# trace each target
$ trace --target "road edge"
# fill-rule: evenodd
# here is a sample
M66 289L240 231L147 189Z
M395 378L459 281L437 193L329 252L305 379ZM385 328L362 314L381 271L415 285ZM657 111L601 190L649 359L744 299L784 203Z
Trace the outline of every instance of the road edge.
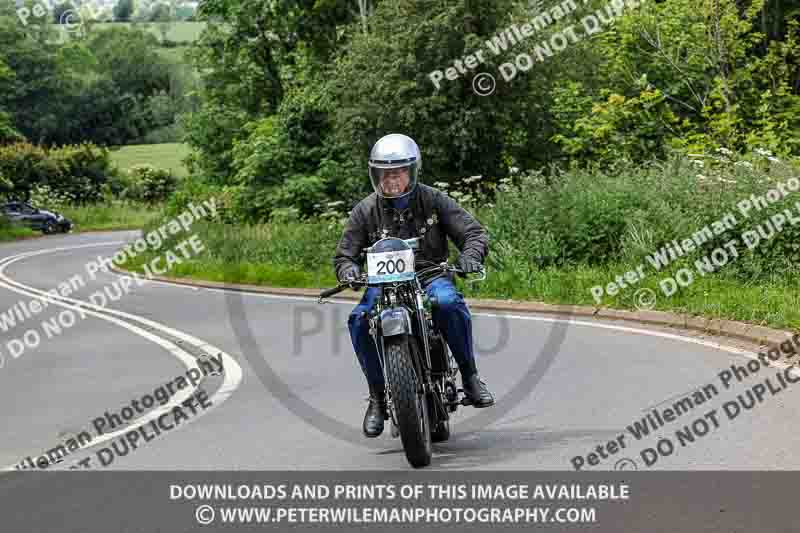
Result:
M722 319L716 319L658 311L631 311L587 306L550 304L540 302L492 299L468 298L467 302L470 308L491 311L498 311L567 316L575 319L588 318L627 322L687 330L720 337L725 337L770 347L775 347L799 334L758 325ZM286 288L191 279L153 275L149 279L171 284L202 288L283 296L300 296L317 298L321 289ZM336 297L357 301L362 297L358 291L345 290ZM111 270L122 275L131 275L135 273L112 264Z

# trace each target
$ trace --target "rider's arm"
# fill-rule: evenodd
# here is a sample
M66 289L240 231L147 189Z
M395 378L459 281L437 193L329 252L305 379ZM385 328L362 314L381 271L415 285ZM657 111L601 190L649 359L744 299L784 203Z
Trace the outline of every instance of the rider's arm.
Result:
M360 268L360 261L359 256L364 248L367 244L367 227L365 222L360 204L353 209L347 222L341 238L337 246L334 258L334 266L338 280L342 280L343 273L354 265Z
M488 246L489 238L488 233L482 225L471 214L445 193L440 191L437 195L436 207L443 227L446 233L453 241L462 254L469 256L482 263L488 254Z

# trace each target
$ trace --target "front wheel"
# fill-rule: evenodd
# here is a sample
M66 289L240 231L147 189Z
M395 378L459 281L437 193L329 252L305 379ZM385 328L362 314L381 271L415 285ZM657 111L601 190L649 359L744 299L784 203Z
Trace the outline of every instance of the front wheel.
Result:
M412 356L409 337L402 335L385 339L386 355L385 359L388 384L403 446L409 463L416 468L427 466L431 463L432 450L429 412L425 394L420 391L419 381Z

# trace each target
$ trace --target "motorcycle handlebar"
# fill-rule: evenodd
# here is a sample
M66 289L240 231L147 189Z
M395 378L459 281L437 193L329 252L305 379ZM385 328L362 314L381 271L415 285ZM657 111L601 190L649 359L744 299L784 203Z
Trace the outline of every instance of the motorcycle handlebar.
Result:
M343 291L348 285L341 285L336 287L322 291L319 296L320 299L327 298L339 293Z
M367 284L367 278L363 274L361 277L350 282L344 282L335 287L324 290L320 293L318 301L321 303L323 299L336 295L349 287L363 286ZM426 276L437 270L444 272L460 273L465 274L462 270L455 266L444 263L429 266L418 271L418 275ZM477 278L473 280L467 280L468 283L485 280L487 272L483 269L478 273L482 274L482 278Z
M330 297L339 293L343 291L348 288L355 288L361 286L366 285L367 280L366 275L361 275L360 277L355 279L351 281L342 282L335 287L328 289L322 291L319 296L318 302L322 303L323 299Z

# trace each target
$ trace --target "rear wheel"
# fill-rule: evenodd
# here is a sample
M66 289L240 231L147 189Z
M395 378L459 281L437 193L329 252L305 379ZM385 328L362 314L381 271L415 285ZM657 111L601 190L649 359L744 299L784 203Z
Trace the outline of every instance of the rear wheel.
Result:
M450 425L448 416L445 408L441 402L441 394L436 386L435 391L428 396L428 409L430 417L431 427L431 438L434 443L447 441L450 437ZM437 402L439 405L437 410Z
M51 221L47 221L43 227L42 230L43 234L50 235L48 234L53 234L56 232L56 228L55 224Z
M440 420L437 424L432 430L431 435L432 442L443 442L449 440L450 436L450 425L449 420Z
M424 393L419 392L419 382L409 344L409 337L402 335L385 339L386 355L385 360L388 385L391 393L393 407L397 421L401 439L409 463L416 468L427 466L431 463L432 450L430 426L430 417Z

